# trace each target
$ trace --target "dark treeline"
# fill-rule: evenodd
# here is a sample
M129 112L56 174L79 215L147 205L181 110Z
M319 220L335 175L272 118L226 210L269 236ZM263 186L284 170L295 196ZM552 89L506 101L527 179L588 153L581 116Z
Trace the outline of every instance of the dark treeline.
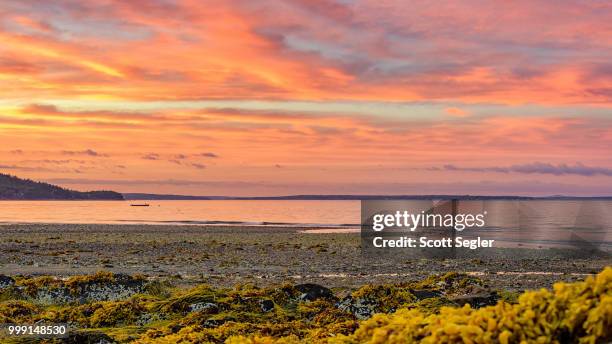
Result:
M0 173L0 199L7 200L124 200L123 196L119 193L111 191L99 191L81 192L67 189L51 184L24 179L9 175Z

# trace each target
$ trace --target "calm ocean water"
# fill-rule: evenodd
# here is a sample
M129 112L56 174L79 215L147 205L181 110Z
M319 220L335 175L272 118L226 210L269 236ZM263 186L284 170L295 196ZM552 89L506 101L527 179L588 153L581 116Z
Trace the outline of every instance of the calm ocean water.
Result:
M330 226L346 227L351 225L357 227L360 220L360 201L279 201L275 200L267 201L261 200L255 201L239 200L201 201L187 201L0 201L0 223L91 223L114 224L139 223L154 224L195 224L218 223L232 224L239 223L257 225L306 225L315 227ZM134 207L129 205L147 203L150 207Z
M310 227L314 232L359 232L360 214L360 201L244 200L191 201L0 201L0 223L80 223L103 224L179 224L183 225L206 224L233 225L282 226ZM486 230L482 233L489 238L507 242L551 245L572 242L577 238L607 250L612 249L612 201L507 201L467 201L460 203L459 212L476 213L487 211L488 215ZM149 207L135 207L130 204L148 203Z
M86 223L109 224L234 224L276 226L304 226L316 229L322 227L345 231L359 231L360 201L248 200L190 201L0 201L0 223ZM612 243L612 201L462 201L459 211L466 213L488 212L487 235L497 239L540 242L569 241L574 234L594 242ZM149 207L135 207L130 204L149 203Z

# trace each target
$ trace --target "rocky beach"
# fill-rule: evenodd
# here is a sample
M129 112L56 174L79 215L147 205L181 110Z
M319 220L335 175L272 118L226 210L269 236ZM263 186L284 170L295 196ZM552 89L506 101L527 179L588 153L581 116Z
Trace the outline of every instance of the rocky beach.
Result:
M252 283L263 286L286 282L297 283L316 283L331 287L353 287L374 283L394 283L425 278L431 274L451 272L465 272L485 279L492 285L503 289L520 290L549 287L556 281L573 281L598 272L612 263L609 257L581 259L568 259L564 257L540 259L533 255L523 259L414 259L397 256L393 259L374 259L362 253L359 233L329 233L322 229L312 230L308 228L249 226L130 225L60 224L11 224L0 226L2 234L0 241L0 265L2 273L9 275L51 275L61 277L105 271L128 274L142 274L151 278L171 278L180 280L182 284L205 283L220 287L230 287L238 283Z
M455 342L459 341L511 343L526 339L565 338L572 342L611 339L609 305L612 295L612 271L609 257L593 259L499 259L405 259L375 259L363 253L359 233L338 233L302 228L247 226L189 226L50 224L13 224L1 226L0 259L0 324L65 324L69 330L65 336L10 336L6 330L0 334L1 343L320 343L419 342L432 339L436 342ZM404 337L385 337L394 331L408 331ZM586 304L580 319L575 317L575 307Z

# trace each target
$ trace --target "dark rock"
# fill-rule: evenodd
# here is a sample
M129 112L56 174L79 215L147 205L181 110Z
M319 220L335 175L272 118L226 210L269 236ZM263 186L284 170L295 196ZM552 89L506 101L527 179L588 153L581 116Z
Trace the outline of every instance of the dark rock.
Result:
M259 303L261 310L265 313L272 311L274 308L274 302L270 300L260 300Z
M457 304L461 306L468 304L474 308L478 308L491 305L495 305L498 301L499 297L496 292L484 292L482 293L474 294L458 296L450 298L450 300Z
M295 286L295 289L302 293L298 298L302 301L312 301L323 298L328 299L335 299L333 292L329 289L319 285L315 284L300 284Z
M412 290L411 292L418 300L422 300L430 298L438 297L442 295L439 291L431 290Z
M15 282L16 281L12 278L8 276L2 275L0 275L0 289L2 289L14 286Z

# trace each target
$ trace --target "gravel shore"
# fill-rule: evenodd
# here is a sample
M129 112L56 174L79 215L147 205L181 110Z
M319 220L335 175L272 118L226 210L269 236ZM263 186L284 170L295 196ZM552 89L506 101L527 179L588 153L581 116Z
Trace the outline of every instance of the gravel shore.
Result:
M116 273L143 274L152 278L175 278L186 284L207 283L217 287L232 286L239 283L253 283L266 286L287 281L294 283L315 283L331 287L347 288L367 284L378 284L420 279L432 274L451 271L466 272L479 276L493 287L511 290L523 290L550 286L557 281L571 281L584 279L585 275L594 274L612 264L610 257L591 259L538 258L512 259L406 259L399 255L388 259L375 259L362 255L360 235L355 233L303 233L307 228L227 226L124 225L61 224L9 224L0 226L0 270L7 275L53 275L62 277L90 273L103 270Z

